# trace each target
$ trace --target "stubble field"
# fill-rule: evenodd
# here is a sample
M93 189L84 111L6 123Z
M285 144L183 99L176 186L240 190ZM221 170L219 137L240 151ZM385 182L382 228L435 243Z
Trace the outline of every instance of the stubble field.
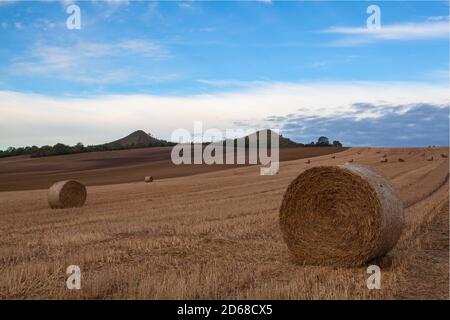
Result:
M260 176L257 166L252 166L157 180L149 184L142 182L89 186L87 202L83 208L54 210L49 209L45 189L0 192L0 298L27 299L301 299L368 299L449 298L449 190L448 185L449 161L440 154L448 154L448 148L393 149L353 148L335 154L312 157L309 165L303 159L283 161L277 176ZM368 290L366 286L366 266L355 268L341 268L299 265L291 257L282 239L278 223L278 210L286 187L302 171L313 166L342 164L352 159L356 163L369 164L384 173L398 190L405 206L406 225L398 245L385 257L374 262L382 269L382 290ZM65 285L66 267L77 264L81 269L81 290L68 290ZM383 154L388 154L389 163L380 163ZM425 160L433 154L434 161ZM406 162L397 162L400 156Z

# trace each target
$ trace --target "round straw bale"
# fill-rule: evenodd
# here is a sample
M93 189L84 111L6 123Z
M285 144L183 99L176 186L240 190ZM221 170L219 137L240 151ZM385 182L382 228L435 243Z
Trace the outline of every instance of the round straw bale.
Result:
M433 158L435 157L431 156L427 158L427 161L432 161L435 159Z
M383 159L379 162L385 163L388 162L388 158L382 158Z
M337 166L322 166L309 169L300 174L288 187L285 193L280 210L280 226L284 240L296 260L301 264L344 266L359 266L390 251L398 241L404 224L404 211L403 204L396 191L385 177L367 166L351 164Z
M54 209L59 208L64 208L79 207L83 206L86 200L87 194L86 187L78 181L72 180L66 180L57 182L50 187L48 191L48 200L50 207Z
M330 157L333 159L334 159L337 157L335 156Z
M402 158L398 158L398 161L400 162L404 162L406 161Z
M148 183L152 182L153 181L153 177L151 176L146 176L145 178L145 182Z
M448 155L447 155L443 153L441 155L442 158L448 158Z
M309 159L304 163L309 164L310 164L311 161Z
M354 159L351 159L347 162L352 163L354 162Z

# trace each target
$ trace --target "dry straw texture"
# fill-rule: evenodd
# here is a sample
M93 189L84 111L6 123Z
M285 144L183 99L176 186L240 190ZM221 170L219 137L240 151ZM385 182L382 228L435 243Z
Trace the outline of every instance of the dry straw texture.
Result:
M153 181L153 177L151 176L146 176L145 178L145 182L148 183L152 182Z
M298 262L304 264L342 266L356 266L361 265L374 258L384 255L394 247L400 236L404 223L404 211L403 204L396 191L382 175L365 166L350 164L339 166L325 166L312 168L302 173L290 184L285 193L280 210L280 224L283 237L288 247Z
M86 200L87 194L86 187L82 184L74 180L68 180L64 181L59 181L52 185L48 191L48 201L51 208L55 209L60 208L64 208L79 207L83 206Z

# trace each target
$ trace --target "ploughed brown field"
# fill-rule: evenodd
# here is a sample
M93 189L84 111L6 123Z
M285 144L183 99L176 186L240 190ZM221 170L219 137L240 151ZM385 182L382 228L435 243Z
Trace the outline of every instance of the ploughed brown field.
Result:
M133 152L138 157L143 150L128 151L130 156L126 166L122 160L113 160L119 152L110 152L104 160L94 154L38 159L3 159L0 163L1 190L26 188L45 187L52 181L69 176L88 184L88 200L83 208L54 210L49 209L45 189L0 192L0 298L52 298L75 299L79 298L196 299L365 299L449 298L449 161L440 154L448 154L448 148L393 149L379 148L354 148L330 155L307 154L310 160L285 157L276 176L260 176L258 166L249 166L217 171L212 167L179 166L175 174L165 165L153 167L133 159ZM278 223L278 210L286 187L302 171L313 166L342 164L352 159L356 163L369 164L384 173L398 190L405 206L406 226L396 247L385 257L373 262L382 268L381 290L368 290L366 267L344 268L299 265L294 262L282 239ZM78 265L81 269L81 290L67 290L65 269L70 265ZM158 178L148 185L142 181L144 176L150 174ZM383 154L387 154L388 163L380 163ZM149 168L160 168L159 173L149 172ZM433 161L425 160L433 154ZM137 180L129 183L111 184Z
M23 156L0 158L0 191L25 190L48 188L55 182L67 179L76 179L87 185L100 185L142 181L144 177L150 175L157 179L171 178L240 167L245 165L174 165L171 160L171 147L155 147L138 149L85 153L69 155L34 158ZM284 161L328 154L346 150L346 148L325 147L325 148L311 147L303 148L286 148L280 149L280 160Z

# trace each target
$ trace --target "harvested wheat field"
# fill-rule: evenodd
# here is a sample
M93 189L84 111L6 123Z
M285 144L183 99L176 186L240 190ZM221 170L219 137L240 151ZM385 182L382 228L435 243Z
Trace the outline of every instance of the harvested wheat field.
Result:
M31 158L27 156L21 156L0 158L0 191L7 191L41 189L47 188L57 181L73 179L79 180L87 186L112 184L142 181L145 176L151 175L156 179L179 177L245 166L246 165L207 165L177 166L171 162L171 147L152 147L135 149L96 152L36 158ZM319 156L338 152L348 149L332 147L322 148L308 147L300 148L280 148L280 161L284 161Z
M281 162L279 174L274 176L260 176L258 168L252 166L205 173L192 176L158 179L147 185L139 175L140 182L87 187L88 196L84 207L53 210L48 207L46 189L0 192L0 298L29 299L110 299L119 298L132 299L370 299L449 298L449 193L449 161L440 154L448 154L448 148L415 149L353 148L333 155L313 157L308 165L304 159ZM370 263L381 266L381 290L367 290L367 266L347 267L300 265L292 257L283 239L279 224L279 209L287 186L303 171L316 166L344 164L353 158L354 164L368 164L385 175L396 189L404 205L405 224L398 243L388 255ZM69 290L65 288L66 267L77 264L81 269L81 290ZM380 152L393 159L402 158L406 162L380 162ZM426 161L423 152L428 157L434 156L434 161Z

